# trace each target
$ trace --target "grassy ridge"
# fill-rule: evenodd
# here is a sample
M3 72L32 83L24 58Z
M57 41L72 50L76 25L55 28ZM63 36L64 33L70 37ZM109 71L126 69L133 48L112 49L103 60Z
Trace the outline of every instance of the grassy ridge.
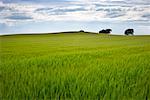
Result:
M34 35L27 35L5 36L0 36L1 44L1 52L0 75L0 98L5 99L17 99L19 100L24 98L29 99L59 99L92 100L99 99L110 100L130 100L128 99L137 100L144 100L150 98L150 36L115 36L111 35L89 34L80 33L78 34L56 34Z

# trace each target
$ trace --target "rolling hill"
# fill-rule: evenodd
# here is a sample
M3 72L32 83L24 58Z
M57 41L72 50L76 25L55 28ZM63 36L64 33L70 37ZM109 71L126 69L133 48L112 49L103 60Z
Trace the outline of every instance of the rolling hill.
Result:
M16 100L24 99L39 100L43 99L47 100L51 99L72 100L98 100L96 99L105 100L148 100L150 97L150 36L122 36L112 35L98 34L76 33L63 33L61 34L49 34L27 35L16 35L0 36L1 45L0 46L1 59L0 62L0 96L1 100L15 99Z

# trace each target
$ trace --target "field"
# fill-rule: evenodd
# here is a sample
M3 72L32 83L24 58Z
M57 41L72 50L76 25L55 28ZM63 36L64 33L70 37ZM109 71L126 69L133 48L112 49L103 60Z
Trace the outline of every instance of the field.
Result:
M27 99L32 100L60 100L125 100L146 100L150 99L150 36L126 36L104 35L97 34L79 33L66 34L54 34L32 35L20 35L4 36L0 36L0 51L1 55L0 60L0 100L23 100Z

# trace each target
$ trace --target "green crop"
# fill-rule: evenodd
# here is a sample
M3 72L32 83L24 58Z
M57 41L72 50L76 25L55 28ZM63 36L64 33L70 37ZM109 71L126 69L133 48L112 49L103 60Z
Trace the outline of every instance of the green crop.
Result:
M68 34L54 34L32 35L20 35L4 36L0 36L0 99L3 100L27 100L25 99L34 100L89 100L146 100L150 99L150 36L122 36L108 35L92 34L80 33L74 34Z

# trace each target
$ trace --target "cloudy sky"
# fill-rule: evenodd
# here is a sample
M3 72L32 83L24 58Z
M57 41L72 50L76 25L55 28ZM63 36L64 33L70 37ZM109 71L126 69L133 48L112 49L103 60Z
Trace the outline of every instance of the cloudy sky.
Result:
M134 28L135 30L135 34L140 35L150 35L150 4L149 0L0 0L0 34L29 33L36 33L49 32L70 31L77 31L81 29L88 31L98 32L99 30L107 28L112 28L113 32L113 34L123 34L123 31L127 28Z

